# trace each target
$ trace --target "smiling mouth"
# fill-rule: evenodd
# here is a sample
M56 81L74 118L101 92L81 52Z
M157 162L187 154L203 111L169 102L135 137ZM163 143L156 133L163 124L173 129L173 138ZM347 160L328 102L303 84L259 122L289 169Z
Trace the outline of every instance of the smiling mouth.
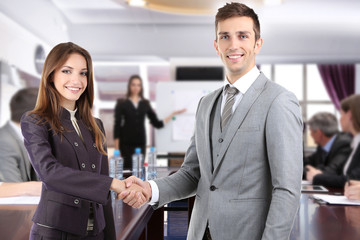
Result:
M244 55L245 54L237 54L235 55L227 55L227 59L228 58L231 60L237 60L241 59Z
M78 91L82 88L76 87L66 87L68 90L73 91Z

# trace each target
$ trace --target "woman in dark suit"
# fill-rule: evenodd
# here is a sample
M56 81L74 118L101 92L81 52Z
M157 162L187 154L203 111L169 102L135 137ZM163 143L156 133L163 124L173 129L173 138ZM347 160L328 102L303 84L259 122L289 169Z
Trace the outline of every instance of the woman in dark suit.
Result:
M340 112L341 114L340 123L343 131L351 133L353 135L353 139L351 144L352 150L350 155L344 165L342 175L322 174L316 175L313 180L313 184L317 185L321 185L329 187L340 188L344 187L347 179L351 179L360 180L360 95L356 94L348 97L341 101L341 108Z
M156 128L161 128L177 114L183 113L185 109L173 112L163 120L159 120L156 114L151 107L150 102L144 98L143 93L142 78L137 75L132 75L129 80L126 99L119 99L116 106L115 111L114 137L115 141L115 148L120 150L124 160L124 169L132 169L132 154L134 154L136 148L141 148L142 154L145 154L146 142L145 119L146 115L149 119L151 124Z
M122 181L108 177L108 163L104 129L101 120L93 117L91 111L93 105L94 93L92 62L89 53L84 49L70 42L59 44L53 48L46 59L41 79L37 102L33 111L22 116L21 125L25 146L29 154L32 165L43 183L41 198L33 219L34 223L29 238L33 240L42 239L116 239L110 194L111 189L118 193L126 189ZM133 190L140 192L140 187Z

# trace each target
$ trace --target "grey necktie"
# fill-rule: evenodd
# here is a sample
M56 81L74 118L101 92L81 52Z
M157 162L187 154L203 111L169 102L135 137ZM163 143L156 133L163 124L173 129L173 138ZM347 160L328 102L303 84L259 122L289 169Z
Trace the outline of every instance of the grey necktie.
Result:
M235 100L235 96L239 91L234 87L230 87L230 85L227 85L225 88L226 96L226 100L222 114L221 119L221 126L222 130L224 129L232 114L232 108L234 104Z

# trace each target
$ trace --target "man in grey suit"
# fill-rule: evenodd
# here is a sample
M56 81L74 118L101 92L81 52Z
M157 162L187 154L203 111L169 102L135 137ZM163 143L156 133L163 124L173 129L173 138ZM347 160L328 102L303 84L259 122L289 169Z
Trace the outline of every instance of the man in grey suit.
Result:
M2 176L0 181L7 182L15 182L36 181L37 177L33 169L29 160L27 151L25 148L21 132L20 123L21 116L26 112L31 110L35 107L38 90L37 88L27 88L17 91L11 99L10 103L11 119L4 126L0 128L0 172Z
M188 233L188 240L210 239L219 240L288 239L292 228L293 222L299 206L302 172L302 119L298 102L293 94L268 79L255 67L255 55L259 53L263 42L260 36L260 26L257 15L245 5L238 3L230 3L219 9L215 20L216 33L215 48L226 68L226 79L223 87L209 94L201 99L198 106L194 133L183 164L179 170L173 175L147 182L143 182L133 177L126 180L128 186L135 183L142 185L149 196L150 202L156 208L172 201L196 195ZM121 193L118 197L131 206L137 201L129 191Z

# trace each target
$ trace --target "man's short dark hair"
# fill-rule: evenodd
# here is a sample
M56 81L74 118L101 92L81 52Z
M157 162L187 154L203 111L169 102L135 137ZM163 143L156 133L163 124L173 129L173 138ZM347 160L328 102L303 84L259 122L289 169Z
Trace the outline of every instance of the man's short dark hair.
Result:
M38 88L25 88L16 92L11 99L10 103L11 119L13 121L19 123L23 114L28 111L30 111L34 109L36 103L38 92Z
M250 8L244 4L235 2L231 2L233 3L226 3L226 5L221 8L219 8L215 18L215 30L216 38L217 40L217 36L218 22L234 17L250 17L253 21L253 29L255 33L255 41L257 41L260 37L260 23L257 15L252 8Z

